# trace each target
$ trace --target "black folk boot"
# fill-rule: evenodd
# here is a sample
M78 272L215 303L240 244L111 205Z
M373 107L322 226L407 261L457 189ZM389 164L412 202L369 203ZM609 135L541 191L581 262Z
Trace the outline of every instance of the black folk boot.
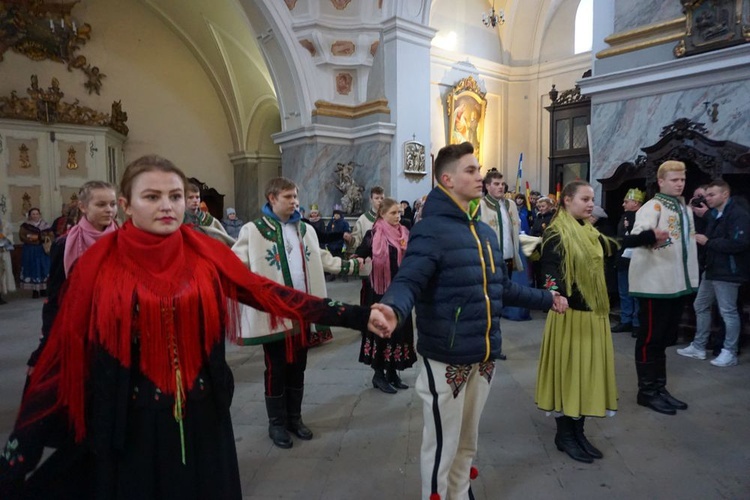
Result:
M574 420L574 432L576 440L581 448L594 459L599 459L603 458L603 453L591 444L584 434L584 429L585 417L581 416L578 420Z
M397 390L388 382L382 369L376 369L372 380L373 387L379 389L384 393L393 394L397 393Z
M287 387L286 390L287 417L286 428L302 440L310 440L314 437L312 432L303 422L301 416L301 408L304 392L304 388L291 388Z
M286 429L286 399L284 394L280 396L266 396L265 400L269 421L269 436L277 447L285 449L291 448L293 444L290 436Z
M579 444L575 436L574 422L571 417L562 416L560 417L555 417L557 428L557 433L555 437L555 444L558 450L565 452L572 458L577 461L585 463L592 463L593 459Z
M655 383L656 389L661 398L666 401L669 405L678 410L685 410L689 407L686 403L675 398L670 394L666 388L667 379L666 370L666 358L655 361Z
M403 383L399 376L397 371L393 368L389 367L386 372L386 379L390 385L397 389L408 389L409 387L407 384Z
M643 406L647 407L657 412L668 415L675 415L676 411L674 407L667 402L659 393L656 386L656 367L654 363L646 363L636 362L636 367L638 379L638 385L639 389L637 397L637 404Z

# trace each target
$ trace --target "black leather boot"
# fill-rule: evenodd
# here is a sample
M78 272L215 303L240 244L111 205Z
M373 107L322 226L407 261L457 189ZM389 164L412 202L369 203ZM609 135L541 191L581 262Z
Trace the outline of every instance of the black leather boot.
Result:
M576 440L581 448L589 455L593 458L598 459L604 458L602 452L592 445L588 440L584 434L584 427L585 417L581 416L578 420L574 420L574 432Z
M397 389L408 389L409 387L407 384L403 383L399 376L397 371L392 368L387 368L386 379L390 385Z
M279 396L265 396L267 412L269 417L269 436L277 447L285 449L291 448L293 444L290 436L286 429L286 399L284 395Z
M679 410L685 410L688 408L688 404L675 398L670 394L666 388L667 379L666 372L666 358L655 361L655 383L656 389L661 398L667 402L671 406Z
M558 450L565 452L572 458L577 461L585 463L593 463L593 458L582 449L575 437L574 422L570 417L563 416L561 417L556 417L557 433L555 437L555 444Z
M372 381L374 388L380 389L383 393L394 394L398 391L387 381L383 370L375 370L375 372Z
M638 378L638 383L639 389L637 397L637 404L646 407L663 414L672 415L676 414L675 408L666 401L659 393L656 387L656 368L654 363L642 363L636 362L636 367Z
M303 388L296 389L286 387L287 421L286 428L302 440L311 440L313 437L313 433L303 422L301 416L301 406L304 392Z

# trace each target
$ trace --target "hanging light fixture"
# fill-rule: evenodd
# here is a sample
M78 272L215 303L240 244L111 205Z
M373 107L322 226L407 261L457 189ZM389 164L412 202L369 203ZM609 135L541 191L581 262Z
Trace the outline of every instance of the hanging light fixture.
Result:
M35 8L39 13L44 13L48 19L50 31L54 33L58 30L63 33L68 32L76 35L78 31L78 25L71 12L73 8L81 0L75 0L67 3L60 0L59 3L41 1L36 3Z
M505 23L504 12L503 10L496 11L494 5L494 0L493 1L491 11L482 13L482 18L483 24L487 27L495 28L497 25L501 25Z

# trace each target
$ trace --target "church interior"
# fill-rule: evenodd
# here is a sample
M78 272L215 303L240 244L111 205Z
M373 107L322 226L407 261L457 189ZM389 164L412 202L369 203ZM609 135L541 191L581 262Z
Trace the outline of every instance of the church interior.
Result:
M614 0L469 0L458 3L447 0L218 0L214 1L110 0L63 2L26 0L3 3L0 19L0 116L3 216L14 224L22 220L25 205L38 206L49 219L85 180L104 178L115 183L125 164L143 154L154 153L167 157L216 194L208 208L220 216L223 208L235 206L239 217L247 221L259 213L265 181L281 174L299 183L301 206L317 204L326 217L342 197L334 182L337 165L354 165L352 176L360 186L382 185L394 199L416 200L432 188L431 162L438 150L448 143L472 140L482 169L498 168L513 190L521 166L521 185L553 194L557 185L579 177L593 182L601 205L618 212L616 197L633 185L646 182L656 163L675 156L689 162L688 188L722 172L742 179L748 165L748 44L748 4L742 1L714 2L725 7L684 7L680 1ZM732 16L730 29L694 28L689 24L722 13ZM668 148L646 154L668 134L679 136Z
M60 207L75 201L80 186L91 179L117 183L129 162L149 153L167 157L199 185L208 210L220 220L231 206L243 222L259 217L269 179L283 175L298 184L301 207L317 206L327 219L347 195L342 175L363 195L364 203L345 214L353 221L366 207L370 187L383 186L388 197L413 203L434 188L433 163L443 146L471 141L482 171L499 170L512 191L556 194L566 182L582 179L592 184L597 202L615 223L623 212L623 198L632 187L654 195L659 164L675 159L687 164L685 196L689 200L694 189L718 177L728 181L734 194L750 200L750 0L74 0L0 0L0 219L14 235L13 268L18 277L22 252L17 230L35 206L49 222L60 215ZM636 468L657 465L655 476L668 475L672 458L686 479L694 468L713 474L722 464L720 447L680 458L679 440L657 441L664 427L659 421L650 429L657 437L648 452L660 460L633 455ZM740 424L711 436L735 448L729 468L736 479L749 461L739 439L748 429ZM748 483L729 479L721 490L701 477L705 487L690 495L693 483L685 481L684 498L734 498ZM695 376L694 392L710 396L704 412L713 420L712 379L696 368L678 372ZM617 440L626 454L642 420L629 416ZM750 299L746 283L741 294L744 345L750 338ZM533 443L534 421L525 414L517 418L524 432L509 438ZM530 388L535 373L508 361L506 369ZM512 339L522 347L514 355L536 354L538 346L523 333ZM673 495L647 483L636 494L654 499ZM720 402L732 400L744 384L736 373ZM620 340L621 371L630 370L631 345ZM623 468L624 484L639 488L639 474ZM530 481L508 498L526 498ZM404 431L412 444L419 441L419 429ZM241 377L251 380L249 369L236 364ZM506 401L497 401L492 411L506 411ZM624 486L613 498L632 498ZM256 445L245 431L244 449ZM735 424L746 411L731 411ZM325 375L325 362L311 368ZM607 495L600 487L589 499ZM419 476L414 463L409 477ZM343 411L331 404L330 414Z

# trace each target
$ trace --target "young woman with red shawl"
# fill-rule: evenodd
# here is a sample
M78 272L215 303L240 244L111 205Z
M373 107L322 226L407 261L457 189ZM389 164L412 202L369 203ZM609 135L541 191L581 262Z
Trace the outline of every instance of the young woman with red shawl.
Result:
M390 198L385 198L378 210L378 216L371 230L366 233L362 243L355 253L362 258L372 257L372 270L363 295L367 304L374 304L380 300L396 274L406 251L406 247L410 231L400 223L399 202ZM380 339L364 329L359 361L372 367L375 373L372 381L373 387L390 394L396 393L398 389L409 388L400 379L398 371L411 367L417 361L413 343L414 339L412 319L410 315L389 339Z
M242 499L230 410L234 380L225 359L224 337L237 338L237 301L269 312L273 323L282 316L303 323L312 322L360 329L371 328L387 336L386 323L380 312L309 296L251 273L226 246L183 225L186 176L169 161L157 156L146 156L130 164L122 177L120 202L129 219L122 228L100 239L72 269L51 334L32 375L14 430L0 456L0 490L5 498L190 499ZM61 447L28 480L24 478L39 462L44 442L50 441L50 434L67 432L77 445Z

